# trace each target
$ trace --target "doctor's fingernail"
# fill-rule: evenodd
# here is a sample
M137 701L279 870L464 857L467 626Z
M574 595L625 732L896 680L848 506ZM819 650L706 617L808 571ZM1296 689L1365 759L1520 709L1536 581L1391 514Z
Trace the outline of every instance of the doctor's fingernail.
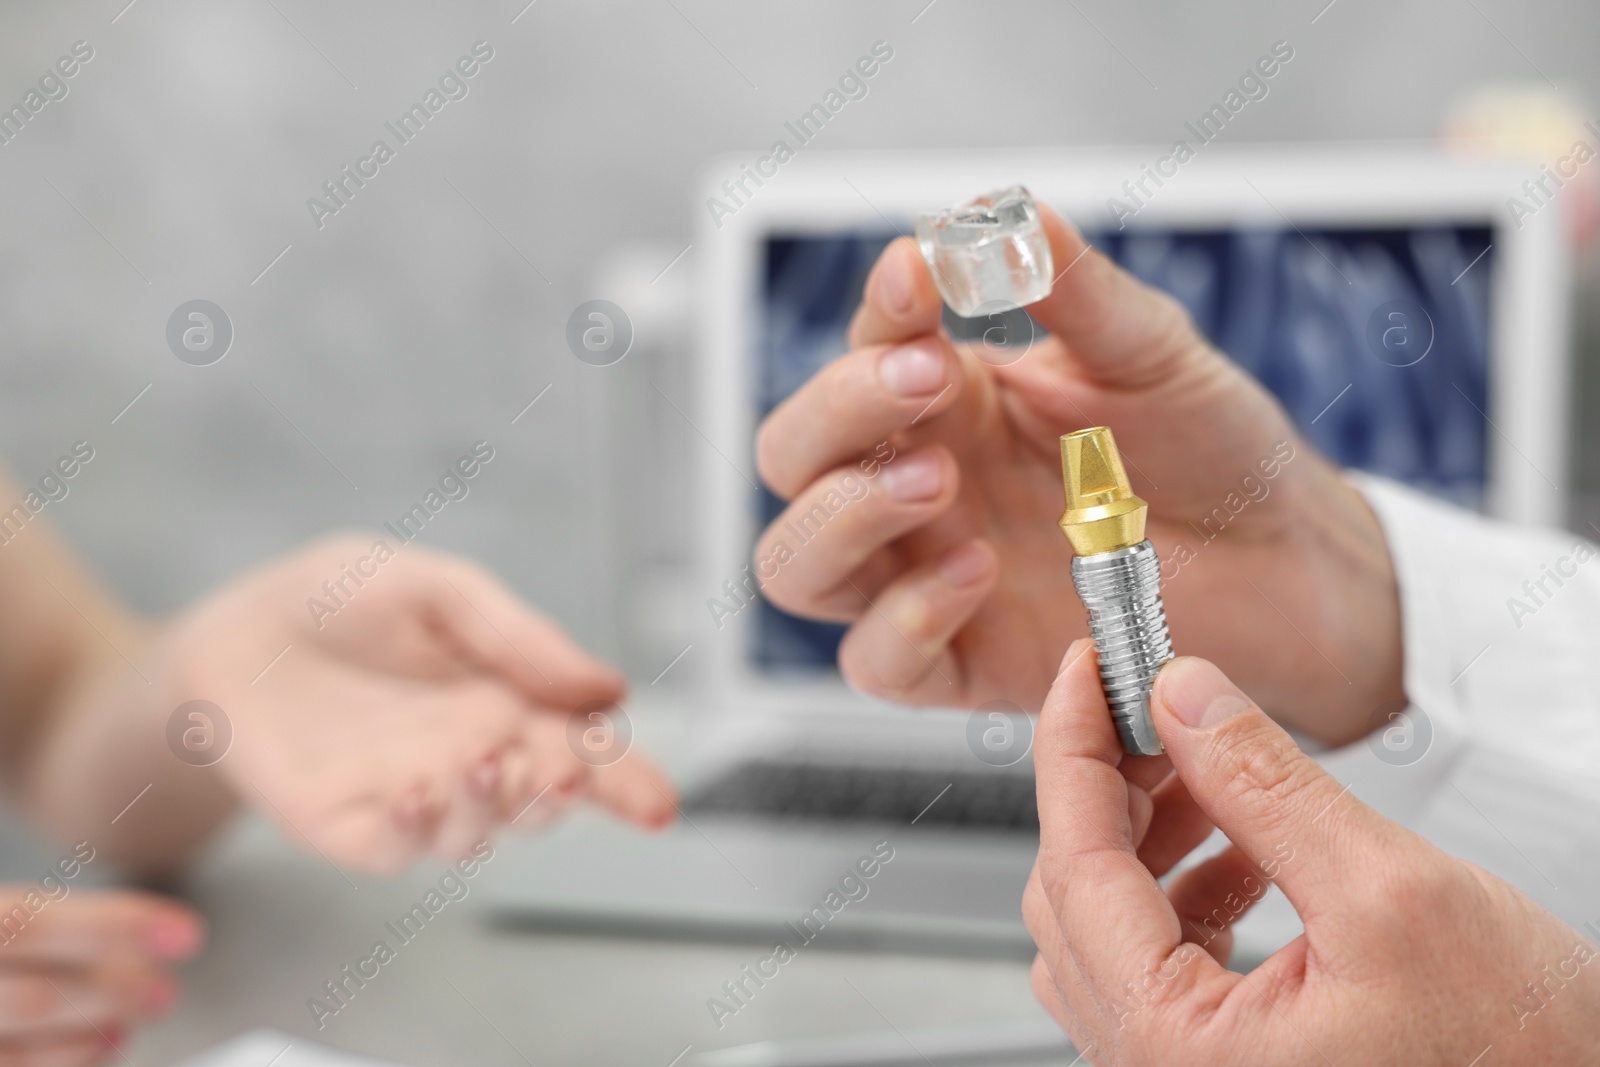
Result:
M1158 678L1157 689L1160 698L1174 717L1184 724L1193 728L1211 727L1249 709L1252 705L1240 690L1217 668L1207 661L1192 657L1179 657L1164 666Z
M946 383L946 368L944 355L937 341L933 337L891 349L881 357L878 368L880 379L888 391L901 397L919 397L937 393Z
M927 450L902 456L882 469L878 479L889 498L904 503L922 502L936 497L943 487L942 463L936 453Z
M913 294L912 266L908 259L912 252L904 246L895 246L883 257L878 270L878 285L880 294L887 309L897 314L903 314L911 309Z

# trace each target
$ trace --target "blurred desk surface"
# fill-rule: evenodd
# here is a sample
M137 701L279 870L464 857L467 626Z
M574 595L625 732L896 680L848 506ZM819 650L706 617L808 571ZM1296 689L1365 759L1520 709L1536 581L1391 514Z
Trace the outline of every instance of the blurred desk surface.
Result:
M1027 965L1017 962L839 951L818 945L789 964L718 1031L706 1002L758 954L758 947L511 931L490 924L476 894L447 906L320 1030L307 1002L344 968L369 955L376 941L398 942L384 927L410 908L444 872L443 864L428 861L398 881L341 873L255 819L244 820L196 866L185 891L211 924L207 949L184 973L185 997L168 1018L140 1033L128 1056L137 1067L170 1064L250 1028L268 1026L412 1067L615 1064L667 1067L690 1045L693 1054L763 1040L1044 1017L1030 992ZM537 847L536 839L509 839L495 848ZM651 730L639 724L639 737L655 753Z

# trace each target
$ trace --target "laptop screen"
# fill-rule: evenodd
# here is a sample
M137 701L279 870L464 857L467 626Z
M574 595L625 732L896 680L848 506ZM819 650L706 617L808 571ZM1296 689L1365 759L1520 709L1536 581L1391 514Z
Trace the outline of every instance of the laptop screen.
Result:
M1223 228L1085 233L1090 242L1141 279L1176 296L1214 344L1276 395L1303 434L1338 464L1386 476L1462 506L1482 509L1486 487L1490 293L1495 266L1490 224L1465 220L1422 227ZM752 380L760 418L847 348L845 333L870 268L894 233L864 231L833 234L771 233L765 241ZM832 672L843 627L793 618L762 601L748 647L751 668L763 673ZM956 337L973 336L990 323L947 316L946 325ZM780 513L783 503L762 488L758 511L764 524Z

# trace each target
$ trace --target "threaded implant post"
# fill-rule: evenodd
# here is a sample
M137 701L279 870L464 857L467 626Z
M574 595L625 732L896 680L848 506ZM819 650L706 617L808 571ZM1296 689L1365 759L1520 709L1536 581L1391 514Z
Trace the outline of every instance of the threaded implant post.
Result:
M1152 718L1150 699L1157 672L1173 652L1160 591L1159 557L1148 539L1128 548L1072 559L1072 579L1089 613L1090 629L1098 653L1099 671L1113 719L1125 751L1134 755L1157 755L1164 751Z
M1150 696L1158 669L1173 653L1161 596L1159 558L1144 534L1147 504L1134 494L1109 428L1095 427L1063 435L1060 442L1066 508L1059 525L1075 551L1072 568L1074 583L1089 612L1091 633L1097 648L1101 678L1116 727L1125 750L1132 755L1156 755L1164 751L1151 716Z

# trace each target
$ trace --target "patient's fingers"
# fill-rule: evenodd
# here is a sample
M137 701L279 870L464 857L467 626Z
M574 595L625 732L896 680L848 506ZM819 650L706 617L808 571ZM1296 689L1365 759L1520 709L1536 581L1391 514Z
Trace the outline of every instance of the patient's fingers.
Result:
M434 841L433 850L438 857L449 863L470 855L476 845L488 839L500 821L498 798L499 778L499 760L497 756L476 761L466 769L456 782Z
M510 749L515 761L522 765L520 780L515 787L506 790L500 811L501 820L511 831L521 833L540 830L561 817L591 784L592 767L571 758L571 737L567 730L569 715L538 712L523 731L523 739Z
M510 821L536 793L532 762L522 738L518 737L505 745L500 754L501 767L496 798L498 821Z
M526 742L533 765L533 784L539 788L511 818L511 829L521 831L534 830L558 817L577 802L588 798L622 820L645 829L661 829L675 819L677 794L669 779L634 746L631 730L616 718L622 712L613 708L595 712L604 718L592 719L582 711L571 716L539 714L529 720Z
M145 892L76 890L49 899L35 886L0 886L0 900L16 895L17 905L0 918L0 1063L77 1065L98 1062L125 1038L130 1025L163 1012L175 1002L179 987L166 969L197 951L205 934L199 918L181 904Z
M416 572L413 593L421 609L440 624L445 634L476 664L529 700L567 709L589 701L619 699L625 690L625 680L611 667L582 649L556 624L526 604L493 575L477 565L456 559L435 559Z
M517 799L507 791L507 776L512 773L531 778L522 756L523 738L516 736L471 760L459 771L432 845L435 854L446 862L452 862L471 853L478 844L489 839L507 817L506 808Z
M591 797L618 817L643 829L659 830L671 825L677 817L678 794L669 779L647 758L635 750L615 763L595 768L592 775Z
M833 467L860 460L859 470L870 475L876 463L892 459L895 452L888 439L898 431L948 409L960 393L964 370L944 338L931 333L898 346L875 346L850 352L826 366L784 401L763 422L756 441L758 467L765 482L781 497L792 498L806 485Z
M88 1067L93 1064L106 1063L127 1036L126 1027L117 1024L97 1030L80 1024L78 1029L40 1040L20 1039L16 1041L0 1041L0 1063L22 1067Z
M431 800L416 803L417 794L408 788L392 799L371 798L347 804L337 810L318 817L312 835L290 826L281 829L295 844L309 847L318 856L338 868L386 876L400 873L430 845L442 806L435 807Z
M0 971L0 1042L36 1041L49 1037L59 1040L81 1030L115 1028L119 1022L151 1016L166 1009L176 997L177 985L170 977L148 969L110 969L99 972L47 970L13 967Z
M998 561L992 546L979 538L951 548L936 561L915 567L868 602L863 596L864 610L839 647L839 665L849 683L871 695L907 703L952 705L961 698L962 678L957 661L947 645L991 591L998 575Z
M87 966L111 957L184 960L197 951L204 939L204 927L199 917L182 904L152 894L128 890L81 892L50 902L33 886L0 886L0 892L14 894L15 906L0 915L0 950L6 963L58 966ZM30 909L29 902L40 904L37 911Z
M379 873L399 873L417 857L431 848L445 816L447 793L443 786L428 779L417 778L404 786L388 803L388 819L374 827L365 841L358 838L349 842L342 851L366 851L368 859L361 866ZM344 831L344 836L355 837L364 831L362 824L353 821Z
M526 754L528 774L518 805L505 816L516 830L535 829L566 812L592 785L593 762L597 751L602 759L616 736L612 718L620 712L613 704L576 712L556 712L549 709L535 709L528 712L520 730L520 744Z
M808 486L763 534L754 556L765 597L781 609L810 617L849 622L866 608L859 588L852 589L846 581L883 546L936 517L954 501L959 487L959 470L947 451L936 446L902 454L869 481L851 476L852 468L839 468Z

